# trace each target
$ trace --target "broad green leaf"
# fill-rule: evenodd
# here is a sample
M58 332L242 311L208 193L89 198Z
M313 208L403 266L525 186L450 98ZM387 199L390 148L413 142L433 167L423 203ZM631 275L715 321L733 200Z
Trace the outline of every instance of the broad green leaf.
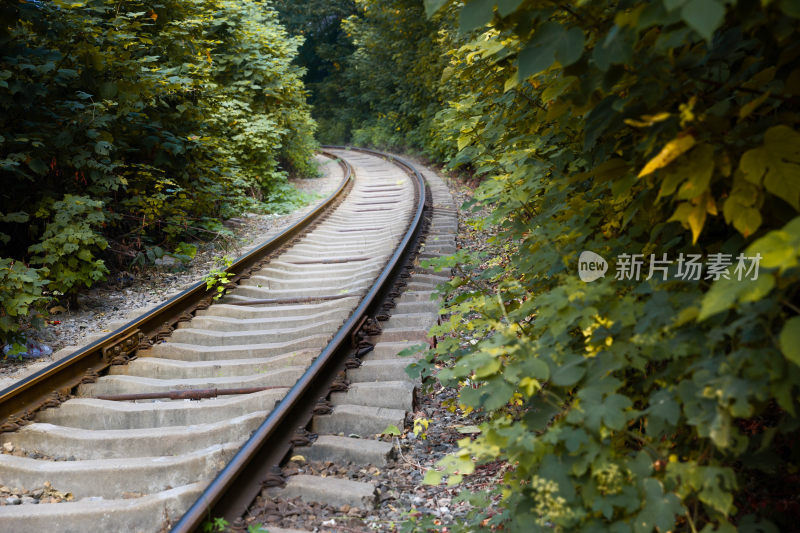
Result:
M761 271L755 280L750 278L739 280L731 274L731 279L721 278L713 283L710 289L703 298L700 312L696 321L700 322L716 314L729 309L737 302L747 303L757 301L769 294L775 285L775 279L770 273Z
M663 389L650 396L650 404L647 410L649 416L647 430L655 435L660 435L663 431L668 431L667 427L674 427L678 422L680 418L680 407L670 392Z
M624 64L630 61L633 50L633 39L629 28L623 28L615 24L605 37L600 39L592 51L592 59L597 68L604 72L608 71L611 65Z
M576 62L581 56L583 52L584 42L584 35L582 30L578 27L570 27L556 44L555 51L555 59L559 62L562 67L566 67Z
M519 79L524 80L548 68L554 63L556 52L568 37L568 32L562 25L555 22L546 22L535 29L533 37L519 54L517 61L518 65Z
M519 78L523 80L548 68L557 60L563 66L569 66L579 59L583 50L584 36L580 28L574 27L568 30L558 23L552 22L546 22L536 28L533 38L520 53L518 57L518 66Z
M700 34L705 40L710 41L714 32L721 24L725 15L725 8L716 0L689 0L683 6L681 10L681 17L689 26Z
M493 16L493 9L495 4L495 0L470 0L467 4L462 7L459 13L459 30L463 33L467 33L473 30L484 26L492 20Z
M800 316L794 316L785 322L779 337L779 343L782 352L786 358L796 365L800 366Z
M381 433L385 435L391 435L396 436L401 435L402 432L401 432L399 428L395 425L389 424Z
M745 237L751 236L761 225L763 221L759 210L753 207L742 204L739 196L733 194L725 200L723 207L723 213L727 222L733 224L734 228L738 231Z
M604 399L603 404L603 412L602 416L603 422L607 427L619 431L624 429L628 418L627 411L633 404L628 397L620 394L611 394Z
M797 265L800 258L800 217L796 217L779 230L774 230L757 240L746 249L746 255L753 256L760 254L762 258L760 264L764 268L778 268L782 272Z
M447 4L448 0L424 0L424 3L427 16L430 18L446 4Z
M685 227L691 230L692 234L692 244L696 243L699 236L704 226L707 214L707 208L702 202L694 205L688 202L681 202L678 206L673 214L667 221L678 221Z
M555 371L552 374L551 381L554 385L562 387L569 387L575 384L585 375L586 369L582 364L584 359L578 359L568 363L557 367Z
M497 0L497 6L498 12L501 17L505 17L513 13L523 2L523 0Z
M425 473L423 480L423 484L430 485L439 485L441 482L443 477L443 473L434 469L428 469Z
M535 398L530 400L531 404L531 408L525 415L524 420L530 430L535 431L543 431L556 414L560 412L559 408L551 403Z
M681 166L680 171L685 172L687 180L679 189L676 198L681 199L691 199L697 197L708 189L714 168L714 152L712 146L704 143L693 148L685 157L685 164Z
M763 184L768 191L783 199L796 209L800 210L800 134L786 126L780 125L769 128L764 137L764 143L761 147L752 149L745 152L740 161L740 167L747 179L758 185Z
M644 507L633 521L634 531L638 533L651 533L656 527L660 531L668 531L673 530L676 515L683 514L683 509L677 496L672 493L664 494L663 486L659 480L651 477L643 480L643 486L645 494Z
M44 175L48 173L49 169L47 165L40 159L36 158L32 158L28 163L28 165L36 174L40 175Z

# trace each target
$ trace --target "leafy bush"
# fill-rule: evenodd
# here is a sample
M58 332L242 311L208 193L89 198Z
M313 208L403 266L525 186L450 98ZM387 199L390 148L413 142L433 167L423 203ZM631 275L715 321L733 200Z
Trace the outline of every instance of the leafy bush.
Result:
M213 298L215 299L219 299L223 296L226 289L225 286L233 276L225 270L233 264L233 258L227 255L220 258L219 257L215 259L215 265L212 269L203 279L206 283L206 289L214 289L216 293Z
M489 518L482 510L453 530L488 530L501 524L505 531L770 531L794 529L799 512L793 487L797 462L800 310L798 306L800 237L800 113L799 13L790 2L763 3L702 1L545 3L427 0L433 26L401 24L415 8L397 0L364 0L360 19L352 18L355 69L372 66L361 102L369 106L358 137L393 143L404 137L454 167L469 167L483 180L472 205L492 208L492 215L474 222L477 228L495 227L494 247L485 255L463 253L441 262L462 269L447 289L451 319L433 332L459 334L441 341L432 355L452 363L437 375L444 384L459 387L461 408L482 410L488 416L478 437L460 441L461 449L426 478L456 484L480 462L504 459L513 465L502 486L504 512ZM722 261L722 267L697 279L676 279L677 259L692 254ZM589 284L577 278L578 257L589 250L609 259L609 274ZM761 258L758 279L735 279L738 255ZM418 74L407 61L422 46L445 62L429 61L430 74ZM650 255L660 260L665 254L673 261L667 278L648 276ZM626 256L645 259L640 276L620 276ZM381 117L392 114L396 133L390 133ZM428 373L434 362L430 359L415 370ZM411 96L391 90L402 84Z
M168 0L155 4L137 0L118 3L101 0L73 2L4 2L0 8L0 175L4 186L0 201L0 237L6 256L49 266L50 290L70 293L103 277L106 259L123 266L185 241L207 238L221 218L233 216L245 208L261 207L259 199L284 186L286 174L313 174L314 128L299 67L292 63L303 38L287 36L268 1L201 0L190 2ZM82 221L77 198L102 204L104 212L84 211L92 220ZM23 205L49 214L24 227ZM95 255L106 248L103 259Z
M41 208L35 215L39 218L53 217L45 226L41 242L30 246L29 251L35 254L31 263L45 265L50 282L47 288L51 291L72 296L82 286L89 287L95 282L103 279L108 272L102 260L95 257L93 252L105 249L109 243L95 230L106 221L102 211L103 203L86 197L67 195L60 201L53 202L51 208Z
M30 268L19 262L9 258L0 258L0 346L13 343L18 345L21 340L21 331L32 323L37 324L37 312L46 299L42 294L43 289L48 283L44 278L45 270Z

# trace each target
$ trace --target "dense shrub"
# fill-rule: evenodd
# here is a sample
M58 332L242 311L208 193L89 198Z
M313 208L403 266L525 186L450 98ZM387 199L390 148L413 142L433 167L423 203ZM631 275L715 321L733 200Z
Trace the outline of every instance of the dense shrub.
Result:
M4 2L0 8L0 145L0 213L16 213L0 218L0 233L4 246L0 256L49 266L49 290L65 292L100 279L110 258L123 265L156 246L169 250L182 240L207 236L218 228L217 218L231 216L247 206L264 209L258 200L278 189L285 195L287 174L315 175L313 128L300 68L291 63L303 38L287 36L268 1L168 0L155 4L139 1L84 0L75 2ZM75 211L77 205L92 206L90 220L79 220L90 212ZM7 329L0 329L1 342Z
M95 231L105 220L101 208L103 203L86 197L78 197L67 194L61 201L55 202L48 208L41 208L36 215L43 218L53 218L46 225L41 242L31 245L29 251L37 255L31 258L31 263L44 265L51 281L48 286L49 290L67 295L72 294L82 286L89 287L95 282L101 280L108 271L102 261L94 256L97 251L105 249L109 243Z
M493 208L492 216L472 223L498 231L488 254L462 253L439 264L455 264L460 272L448 288L450 320L434 332L460 334L439 344L433 355L452 362L437 375L444 384L460 387L460 407L481 410L488 416L478 437L461 441L461 451L428 474L427 481L456 483L478 463L504 459L513 465L502 486L502 514L485 515L487 500L472 496L479 505L472 519L451 529L477 531L502 525L505 531L769 531L794 529L800 513L796 492L799 366L800 148L800 14L792 2L721 2L710 0L557 3L427 0L430 22L409 21L411 2L364 0L361 19L350 19L355 40L354 68L369 65L362 102L373 113L355 130L358 140L397 145L409 141L453 167L467 166L483 179L473 203ZM583 251L595 252L610 261L605 277L589 283L578 278L578 259ZM705 267L698 279L678 275L697 254ZM738 269L740 257L761 257L759 275ZM436 57L425 64L434 72L420 74L412 57ZM666 280L657 268L650 272L665 255L670 262ZM625 267L642 258L640 276ZM431 358L415 371L431 372ZM414 528L436 527L429 521Z

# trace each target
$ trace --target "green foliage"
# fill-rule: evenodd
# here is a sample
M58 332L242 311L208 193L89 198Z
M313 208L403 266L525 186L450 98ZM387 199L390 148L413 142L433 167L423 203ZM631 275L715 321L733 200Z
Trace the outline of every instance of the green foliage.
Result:
M24 327L28 325L39 308L44 303L45 298L42 294L43 290L47 283L44 279L41 270L30 268L21 263L9 258L0 258L0 346L17 341L20 333Z
M302 80L303 70L292 63L303 38L287 36L269 2L261 0L168 0L154 4L142 1L87 0L76 2L4 2L0 8L0 169L4 186L0 194L0 240L4 245L3 255L50 266L51 291L71 292L102 277L109 259L122 267L132 260L142 262L182 242L208 238L219 218L231 217L246 208L265 208L259 200L284 187L289 174L314 175L314 128ZM102 204L102 213L91 213L97 220L81 226L77 212L62 214L52 206L64 201L63 209L72 210L71 198L85 198ZM54 221L41 217L26 226L27 212L53 213Z
M485 257L460 255L437 265L457 267L457 277L447 285L449 321L433 329L442 339L427 360L411 366L414 373L430 373L436 356L452 363L437 374L443 384L460 388L459 405L487 415L479 435L460 441L460 450L427 475L429 482L460 480L474 462L506 460L512 464L500 493L505 512L484 524L477 515L453 530L477 531L501 524L505 531L775 531L795 528L792 480L796 472L800 373L798 346L800 130L800 25L792 3L690 1L557 3L534 1L425 1L429 22L401 24L418 6L398 11L399 1L362 1L361 18L348 21L357 46L354 65L369 65L364 100L375 104L356 133L358 140L418 146L453 167L465 167L482 180L471 205L493 209L481 223L497 232ZM731 254L734 264L720 279L681 280L647 276L647 262L639 279L614 279L615 257L629 253L656 256ZM607 277L587 284L577 277L577 257L586 249L612 260ZM732 272L738 255L761 256L759 278L739 281ZM392 92L388 77L419 84L421 97ZM424 75L406 60L421 49L427 43Z
M216 258L214 267L203 279L206 283L206 289L214 289L216 292L214 299L216 300L222 297L226 289L225 285L230 282L232 275L225 270L233 264L233 258L227 255L220 258Z
M36 213L37 218L51 218L45 227L41 242L30 246L29 251L35 254L31 260L35 264L45 265L50 281L47 289L66 295L73 295L82 287L89 287L95 282L103 279L108 272L102 260L95 257L94 253L107 247L108 243L96 230L106 221L102 211L103 203L86 197L67 194L61 201L53 202L50 208L42 208Z
M263 200L263 208L268 212L280 215L285 214L304 206L319 198L318 194L300 191L285 181L273 186L270 192Z
M299 63L307 68L306 82L312 93L311 100L319 126L318 137L327 144L341 144L352 143L365 146L408 147L420 148L434 142L435 134L431 131L433 115L439 110L443 101L438 92L439 78L446 59L430 41L437 26L426 19L420 2L416 0L314 0L306 3L280 0L274 3L290 33L308 38L298 57Z
M179 242L176 246L174 251L170 253L170 255L181 262L185 266L196 256L198 249L196 245L184 242Z
M217 517L203 522L203 533L211 533L224 532L230 524L227 520L221 517Z
M390 424L380 433L383 435L398 436L402 433L401 431L396 425Z

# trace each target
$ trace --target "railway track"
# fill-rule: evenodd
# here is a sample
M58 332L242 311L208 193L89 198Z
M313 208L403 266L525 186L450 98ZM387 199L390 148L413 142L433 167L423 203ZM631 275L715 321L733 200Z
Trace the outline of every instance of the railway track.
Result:
M325 205L265 245L237 261L231 269L234 282L220 301L209 304L210 293L200 284L95 343L0 393L0 438L5 453L0 454L0 486L71 493L74 501L0 506L0 531L195 531L209 516L240 517L294 443L307 457L379 464L391 456L391 445L361 437L378 434L390 424L403 426L406 411L412 409L415 384L402 372L408 361L395 355L403 348L428 341L425 331L436 321L438 305L430 300L433 288L446 277L414 267L415 259L454 252L455 210L446 188L433 173L426 172L427 194L420 173L406 162L374 152L332 149L328 153L343 160L343 183ZM296 475L269 492L315 500L356 501L366 506L375 497L368 484L357 485ZM312 436L297 434L298 427L311 428ZM424 240L421 231L431 223Z

